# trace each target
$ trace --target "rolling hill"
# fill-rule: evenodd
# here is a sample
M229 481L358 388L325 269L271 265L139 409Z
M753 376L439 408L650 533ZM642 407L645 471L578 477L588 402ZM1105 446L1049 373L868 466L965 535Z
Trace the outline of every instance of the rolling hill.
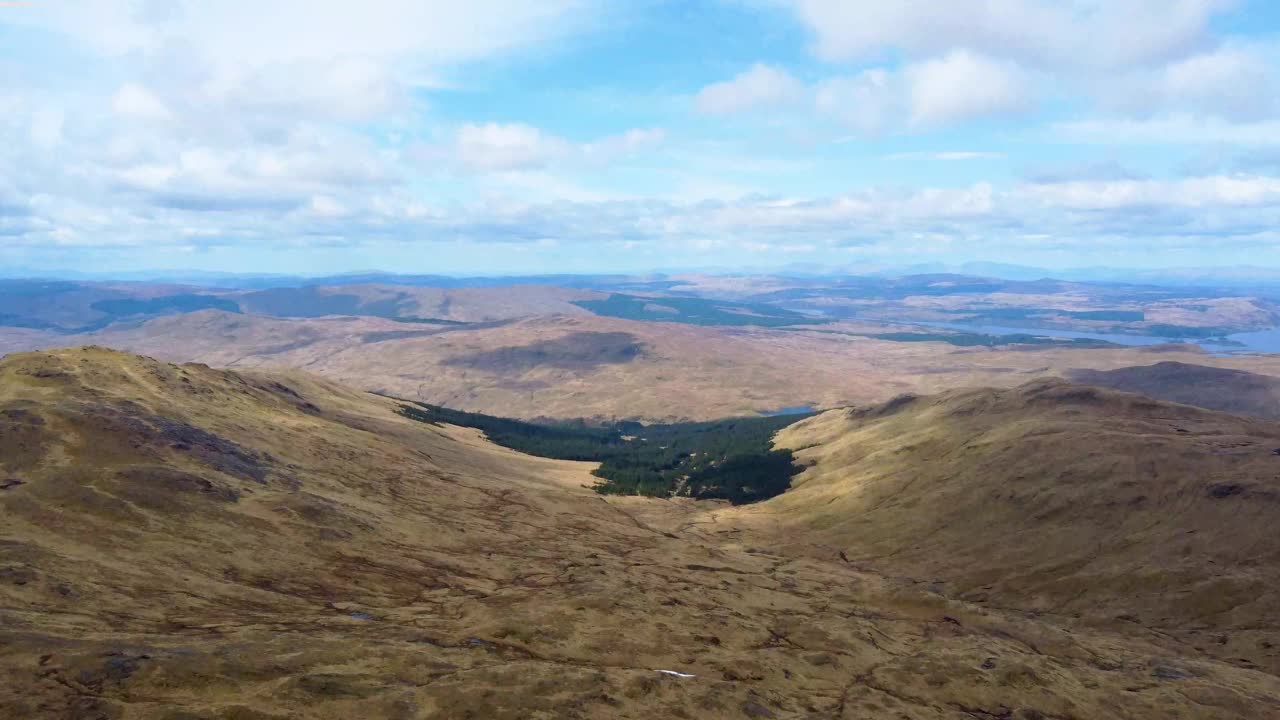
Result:
M793 545L918 582L973 602L1105 627L1129 624L1142 632L1170 637L1191 650L1248 668L1280 672L1280 536L1273 531L1280 521L1280 425L1057 380L1041 380L1012 389L955 391L931 397L905 397L877 407L829 412L785 429L776 440L810 467L793 480L793 490L764 504L734 511L747 524L797 538Z
M1034 377L1060 375L1080 367L1111 369L1165 360L1220 366L1280 377L1278 356L1214 357L1185 346L1088 348L1068 345L963 346L940 341L902 342L874 337L884 327L844 323L812 328L715 327L579 315L554 315L495 322L407 322L371 317L282 318L207 310L117 325L89 334L51 336L34 330L0 332L0 349L18 350L96 343L177 362L199 362L242 369L302 369L363 389L463 410L517 418L639 418L657 421L704 420L800 406L824 408L883 401L902 393L932 393L959 387L1018 385Z
M1240 370L1177 362L1162 362L1152 365L1123 368L1107 371L1080 369L1069 371L1066 377L1082 383L1142 394L1155 398L1216 410L1271 419L1280 419L1280 378Z
M243 373L172 364L97 348L78 348L0 359L0 685L0 717L148 720L326 718L908 718L1234 718L1280 713L1280 681L1256 652L1253 666L1127 622L1098 625L1055 614L1000 609L1001 593L1080 579L1075 565L1024 573L1015 559L1051 556L1073 516L1080 546L1109 539L1123 557L1152 550L1141 532L1107 537L1079 514L1014 520L995 512L976 520L1009 522L1006 552L929 557L908 551L903 559L992 585L988 600L895 578L799 545L844 537L844 551L860 563L902 539L855 538L847 512L867 494L846 486L826 517L811 508L823 474L741 518L722 504L601 497L588 490L590 465L532 458L493 446L472 430L418 423L398 414L399 403L298 374ZM1172 512L1167 523L1203 532L1212 542L1188 557L1177 544L1154 560L1181 557L1192 589L1205 560L1217 561L1229 599L1269 577L1269 541L1249 530L1270 516L1264 481L1240 472L1240 489L1220 494L1201 476L1170 482L1187 507L1231 508L1237 535L1211 528L1218 515ZM1235 439L1226 455L1253 456L1241 438L1271 439L1274 426L1172 407L1188 431L1152 448L1174 456ZM859 418L828 413L791 438L902 419L927 408L906 406ZM1056 423L1085 401L1052 387L1009 395ZM1005 409L987 394L945 398L936 412L972 411L966 423ZM964 550L964 534L921 539L938 553ZM1144 421L1142 401L1127 396L1110 401ZM803 511L803 525L783 538L774 533ZM1110 497L1128 503L1131 489L1118 482ZM901 457L930 458L907 445ZM982 489L977 462L968 482ZM1205 423L1240 434L1211 434Z

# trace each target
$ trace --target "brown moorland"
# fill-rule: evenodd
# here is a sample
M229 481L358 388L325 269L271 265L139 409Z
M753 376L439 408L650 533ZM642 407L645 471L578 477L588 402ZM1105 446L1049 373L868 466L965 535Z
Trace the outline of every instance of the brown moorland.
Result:
M952 397L856 417L838 411L815 419L785 439L829 442L801 454L818 463L795 491L745 512L699 503L603 498L588 490L590 465L529 458L491 445L472 432L411 422L396 413L396 403L296 373L242 373L166 363L92 347L6 357L0 371L0 717L175 720L226 718L956 718L1241 718L1280 714L1280 683L1266 652L1239 647L1240 640L1270 637L1261 629L1208 649L1148 620L1164 613L1199 627L1191 610L1249 613L1181 595L1215 572L1233 603L1275 566L1269 543L1253 530L1276 517L1254 443L1280 436L1277 426L1057 384ZM1015 512L976 514L962 532L919 537L920 553L901 527L884 540L849 531L875 512L861 505L875 489L848 484L851 463L827 464L842 436L874 443L873 470L904 462L929 479L954 423L1006 419L1009 402L1022 407L1025 430L1010 437L1039 451L1003 467L996 439L947 457L980 501L1004 507L984 477L1038 476L1073 451L1115 482L1088 479L1094 509L1132 503L1130 459L1101 457L1106 448L1152 451L1142 463L1178 457L1181 476L1148 501L1154 506L1221 511L1169 512L1159 534L1122 524L1107 535L1086 514ZM1061 537L1110 550L1107 569L1155 549L1148 538L1170 537L1180 522L1210 539L1185 538L1153 555L1154 568L1178 562L1166 603L1147 592L1162 586L1145 574L1128 601L1134 621L1090 622L1071 613L1092 597L1107 611L1120 608L1114 576L1097 571L1097 593L1079 565L1026 569L1016 557L1045 558ZM1056 594L1055 575L1081 595L1049 613L1014 609L1033 587ZM1150 445L1099 444L1098 418L1110 412ZM919 567L952 582L923 584L881 573ZM1229 467L1241 490L1215 494L1207 472ZM934 429L907 427L906 417L939 407ZM1008 523L1004 546L990 544L996 521ZM991 588L980 598L966 588L978 574ZM1187 433L1157 431L1165 413ZM938 513L937 505L921 497L916 513ZM844 482L843 492L818 493L826 482ZM839 542L846 559L815 544Z
M1082 383L1142 394L1155 398L1216 410L1271 419L1280 419L1280 378L1241 370L1178 362L1167 361L1150 365L1121 368L1108 371L1081 369L1069 371L1066 375L1069 379Z
M1112 630L1128 627L1141 636L1165 638L1188 653L1274 674L1280 671L1280 534L1280 424L1049 379L1011 389L954 391L931 397L903 397L877 407L829 412L784 429L776 440L809 466L788 492L761 505L721 513L721 519L771 532L790 548L845 558L853 567L871 567L986 607L1002 607L1079 626Z
M115 347L176 362L199 362L240 369L303 369L355 387L467 410L520 418L639 418L655 420L708 419L807 405L823 409L884 401L903 393L923 394L974 386L1014 387L1036 377L1064 375L1079 367L1107 370L1164 360L1231 368L1280 377L1280 356L1213 357L1188 344L1146 348L1081 348L1058 346L959 347L940 342L893 342L858 335L886 331L883 326L842 323L809 328L720 327L638 321L592 316L547 316L464 325L396 322L388 319L342 317L283 319L206 310L75 336L25 335L8 348L34 349L87 342Z

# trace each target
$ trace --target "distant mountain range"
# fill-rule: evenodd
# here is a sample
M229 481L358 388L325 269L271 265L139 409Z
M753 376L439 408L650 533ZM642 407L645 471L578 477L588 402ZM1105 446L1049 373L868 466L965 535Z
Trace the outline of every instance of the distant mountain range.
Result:
M603 287L622 289L682 276L697 275L732 277L838 278L847 277L906 277L916 275L954 274L1015 281L1054 280L1086 282L1159 285L1176 287L1247 288L1280 292L1280 267L1238 266L1195 268L1126 268L1099 266L1066 268L1052 268L993 262L971 262L959 264L925 263L902 265L831 266L816 264L795 264L773 269L731 270L723 269L669 270L647 273L561 274L475 276L437 273L416 274L371 270L325 275L220 272L196 270L154 270L123 272L92 272L22 268L0 269L0 278L31 278L91 281L117 281L184 284L232 289L250 289L358 284L381 284L448 288L493 287L517 284L549 285L597 289Z

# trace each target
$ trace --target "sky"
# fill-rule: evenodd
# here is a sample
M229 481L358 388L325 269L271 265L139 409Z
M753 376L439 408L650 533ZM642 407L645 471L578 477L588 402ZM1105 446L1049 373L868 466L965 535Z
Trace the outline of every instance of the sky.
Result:
M1280 4L1270 0L740 0L217 0L33 0L0 3L0 268L117 271L149 269L313 273L365 270L481 274L805 267L835 269L981 261L1064 267L1280 266Z

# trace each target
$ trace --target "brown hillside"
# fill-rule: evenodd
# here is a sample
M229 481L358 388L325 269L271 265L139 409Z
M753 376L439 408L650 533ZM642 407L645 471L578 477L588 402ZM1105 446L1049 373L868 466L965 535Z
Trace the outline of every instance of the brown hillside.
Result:
M1180 360L1280 376L1280 360L1274 357L1210 357L1189 346L1092 349L1064 347L958 347L934 342L892 342L843 333L881 332L885 328L842 324L810 329L731 328L637 321L591 316L544 316L512 321L458 325L396 322L373 317L277 318L208 310L158 318L140 324L122 323L92 334L68 336L0 330L0 350L37 349L85 344L105 345L177 362L199 362L238 369L297 368L359 388L471 411L514 417L708 419L802 405L827 408L884 401L904 392L923 394L976 386L1014 387L1038 377L1059 375L1080 367L1109 369L1166 360Z
M1130 392L1134 392L1156 398L1210 409L1271 419L1280 419L1280 378L1239 370L1176 362L1163 362L1152 365L1121 368L1109 371L1082 369L1070 371L1067 377L1078 382Z
M471 432L414 423L395 414L395 403L299 375L244 374L164 363L97 348L11 356L0 361L0 706L0 717L150 720L325 718L946 718L1241 718L1280 714L1280 679L1212 657L1166 637L988 608L805 553L790 553L717 517L716 505L602 498L585 489L588 465L534 459L493 447ZM1214 558L1237 563L1225 572L1266 574L1221 547ZM1246 502L1261 489L1251 484L1223 502Z
M921 398L906 397L873 409L833 411L786 429L777 440L810 465L787 494L740 513L754 526L779 528L802 544L821 544L857 565L912 578L968 600L1109 626L1127 623L1176 637L1188 647L1250 667L1280 670L1280 498L1280 425L1048 379L1009 390L962 391Z

